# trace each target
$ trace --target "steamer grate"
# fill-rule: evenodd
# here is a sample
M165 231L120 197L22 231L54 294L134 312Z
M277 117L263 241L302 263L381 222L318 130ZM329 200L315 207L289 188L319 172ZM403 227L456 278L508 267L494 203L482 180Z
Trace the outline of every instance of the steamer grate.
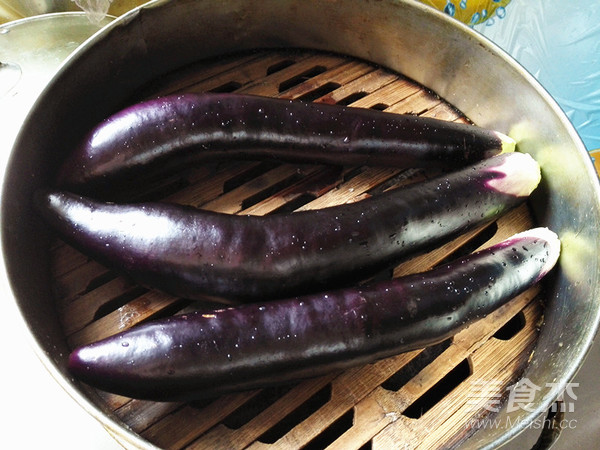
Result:
M490 399L498 399L521 374L535 346L542 309L541 287L535 286L488 317L437 346L407 353L344 372L308 380L291 386L233 394L198 403L160 403L136 400L89 389L89 395L100 407L116 416L130 429L160 448L249 448L258 449L291 448L436 448L457 445L471 434L473 420L489 413ZM264 50L203 61L161 78L131 98L136 99L179 92L232 91L425 115L464 123L469 120L441 98L399 74L348 57L305 50ZM174 176L153 181L123 194L123 199L161 199L234 214L260 214L308 209L361 200L380 191L431 177L431 172L370 167L337 167L232 161L192 167ZM192 302L140 287L57 240L52 249L55 297L68 343L72 347L97 340L147 320L189 310L215 307L215 299ZM405 262L393 269L394 276L427 269L449 258L501 240L533 225L528 206L523 206L492 223L459 237L436 250ZM474 406L474 381L493 381L493 388Z

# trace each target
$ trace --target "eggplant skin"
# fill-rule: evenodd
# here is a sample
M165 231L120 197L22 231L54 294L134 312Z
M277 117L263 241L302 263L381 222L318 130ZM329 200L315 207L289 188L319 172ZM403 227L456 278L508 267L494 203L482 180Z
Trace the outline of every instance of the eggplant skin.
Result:
M105 203L62 191L38 191L36 205L42 217L66 241L87 255L127 275L145 287L158 289L176 296L197 299L207 294L242 301L290 296L352 284L359 278L365 278L418 251L426 250L461 232L492 220L524 201L540 182L540 166L528 155L514 152L502 154L439 178L397 189L351 204L345 204L317 210L262 216L242 216L218 213L163 202L132 204Z
M402 115L367 109L237 94L187 94L163 97L136 104L116 113L96 126L68 156L59 172L58 186L82 193L94 192L141 176L174 171L191 163L225 158L258 159L273 158L284 161L334 164L339 165L381 165L405 168L419 166L459 167L515 148L515 141L500 133L475 126L409 115Z
M250 304L207 312L198 312L145 323L103 340L75 349L70 355L68 368L76 378L97 388L130 397L163 401L191 400L236 391L266 387L340 370L440 342L493 311L540 280L553 268L560 254L560 242L555 234L546 228L536 228L516 235L498 244L426 272L355 288L349 288L270 302Z
M357 277L365 278L415 252L427 249L458 233L495 219L509 209L523 202L540 181L539 165L527 154L505 153L436 179L390 191L359 202L310 211L262 216L241 216L217 213L168 203L115 204L102 202L60 191L40 192L37 196L37 206L43 218L68 242L89 256L128 275L142 285L186 298L201 298L206 294L240 300L278 298L354 283Z

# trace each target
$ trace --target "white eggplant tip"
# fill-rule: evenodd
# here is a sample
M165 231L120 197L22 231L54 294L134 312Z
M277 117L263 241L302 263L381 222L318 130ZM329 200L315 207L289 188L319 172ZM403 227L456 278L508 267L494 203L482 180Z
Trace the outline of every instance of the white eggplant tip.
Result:
M515 151L516 145L516 141L512 138L500 132L496 131L495 132L496 136L499 138L501 145L501 149L500 153L510 153Z
M496 157L499 164L489 168L493 171L502 175L489 181L487 185L489 188L509 195L513 195L519 197L528 197L538 185L541 180L541 173L540 166L531 155L525 153L515 152L500 155Z
M557 234L548 228L544 227L537 227L519 233L514 236L514 238L527 238L541 240L547 243L547 255L539 278L543 277L546 274L556 265L561 252L561 242Z

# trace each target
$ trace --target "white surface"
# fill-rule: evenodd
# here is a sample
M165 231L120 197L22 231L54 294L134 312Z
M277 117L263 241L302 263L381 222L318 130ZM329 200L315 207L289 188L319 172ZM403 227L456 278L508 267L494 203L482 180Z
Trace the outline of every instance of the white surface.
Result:
M24 322L10 292L3 264L0 260L0 317L2 321L0 328L0 340L2 344L3 369L0 373L0 382L4 389L2 400L5 410L0 438L0 448L29 448L73 450L110 450L122 448L102 426L70 397L52 377L35 354ZM7 81L14 81L11 77L0 78L0 169L3 174L12 143L21 124L32 103L60 63L87 35L85 24L74 29L83 33L77 39L71 40L61 38L52 42L47 39L38 43L37 51L23 52L21 48L7 48L7 41L18 47L20 40L14 38L23 30L27 37L43 39L41 34L31 35L38 24L26 23L7 30L8 25L0 27L0 61L4 63L17 63L22 70L16 86L7 86ZM60 19L48 17L48 27ZM90 27L89 35L98 28Z
M3 325L0 329L0 342L4 343L2 351L4 369L0 376L0 381L4 387L3 403L5 407L5 413L0 440L0 448L29 448L73 450L123 450L119 443L104 429L102 425L80 407L60 386L51 376L34 353L21 318L16 307L7 292L8 287L4 285L1 288L0 316L3 320Z

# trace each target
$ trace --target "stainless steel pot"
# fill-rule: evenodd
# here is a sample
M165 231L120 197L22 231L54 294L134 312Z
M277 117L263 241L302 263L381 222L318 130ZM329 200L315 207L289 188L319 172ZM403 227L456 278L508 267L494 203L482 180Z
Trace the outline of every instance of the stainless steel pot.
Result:
M120 17L79 48L66 62L36 102L18 136L4 178L2 198L2 233L3 259L13 295L30 330L41 359L69 394L124 442L141 447L148 445L86 396L65 372L67 347L51 298L48 256L44 250L44 229L31 210L30 196L36 188L46 183L64 154L86 130L120 105L135 89L166 72L206 57L260 47L304 47L337 52L364 59L407 75L447 99L479 125L497 129L518 138L519 150L532 154L542 165L544 181L532 200L536 221L557 231L564 244L559 266L548 286L550 291L538 345L523 376L541 388L529 410L501 411L501 420L508 418L514 427L481 430L468 441L467 447L495 447L510 440L545 412L579 368L598 328L600 304L599 261L600 186L588 154L566 116L539 84L507 55L468 28L412 0L195 0L153 1Z

